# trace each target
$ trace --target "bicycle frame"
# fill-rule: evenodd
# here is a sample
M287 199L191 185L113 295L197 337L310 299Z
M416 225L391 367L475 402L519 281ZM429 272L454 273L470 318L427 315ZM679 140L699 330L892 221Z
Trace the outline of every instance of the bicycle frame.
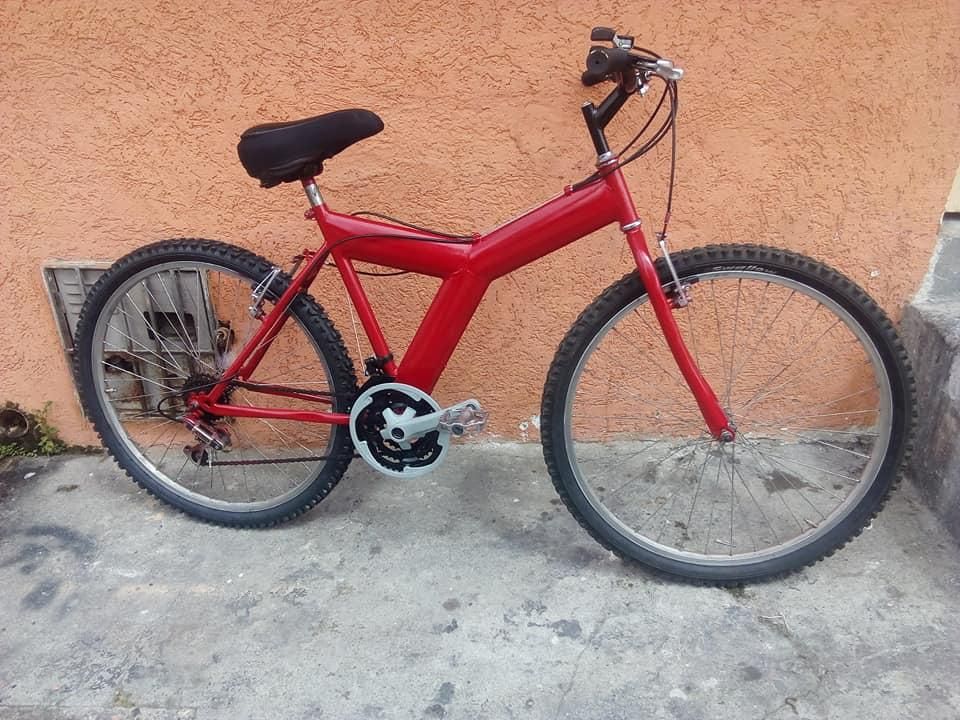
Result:
M335 212L324 205L313 178L302 182L312 207L307 215L314 218L324 236L324 245L315 252L305 251L306 262L246 346L240 350L223 377L249 379L288 317L288 307L296 295L310 286L329 256L333 259L371 345L387 376L431 393L491 282L611 223L618 223L632 252L642 282L672 354L699 407L712 436L732 438L734 431L714 394L685 345L653 263L635 206L615 156L598 166L599 179L578 189L567 186L561 194L465 244L452 244L442 236L389 223ZM353 265L355 260L440 278L442 282L400 364L393 361L388 344ZM199 410L220 416L254 417L347 425L348 413L227 405L218 402L229 383L224 380L208 393L195 396ZM280 388L267 388L261 392L330 404L332 400Z

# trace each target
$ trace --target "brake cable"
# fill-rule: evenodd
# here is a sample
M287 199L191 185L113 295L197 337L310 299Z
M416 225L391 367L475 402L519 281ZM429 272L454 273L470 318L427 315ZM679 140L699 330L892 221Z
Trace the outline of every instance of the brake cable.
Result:
M615 169L620 169L646 154L661 142L669 131L671 136L670 157L670 167L666 205L662 227L656 235L657 242L671 276L674 287L674 300L679 307L685 307L689 301L684 286L680 281L667 247L667 231L671 217L673 196L675 185L677 148L676 121L678 109L678 93L675 80L664 79L665 87L655 108L641 129L620 152L621 156L640 139L658 115L666 98L670 97L670 106L666 119L647 141L629 156L613 165ZM572 185L570 190L575 191L601 180L603 176L598 170L586 178Z

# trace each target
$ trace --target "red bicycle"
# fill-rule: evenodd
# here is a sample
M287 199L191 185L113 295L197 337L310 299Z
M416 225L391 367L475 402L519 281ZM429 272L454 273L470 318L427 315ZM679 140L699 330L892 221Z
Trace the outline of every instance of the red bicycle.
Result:
M315 179L326 160L384 127L377 115L365 110L346 110L299 121L255 126L243 134L237 149L245 169L265 187L301 181L325 243L299 255L289 273L247 250L210 240L178 239L151 244L120 259L102 276L86 300L77 335L75 371L84 408L107 449L137 483L169 504L208 521L247 528L274 525L312 508L330 492L356 454L378 471L397 478L415 477L440 465L454 437L483 430L487 415L476 399L441 407L430 395L491 281L612 223L619 225L636 265L587 307L559 345L542 393L541 434L546 464L562 500L585 529L606 548L668 574L715 583L739 582L792 571L831 553L861 531L881 507L908 452L913 418L913 384L905 351L889 319L861 288L835 270L796 253L754 245L711 246L669 254L666 233L669 210L657 239L662 256L654 261L621 169L670 135L675 160L678 67L608 28L594 28L589 54L583 84L616 83L602 103L581 108L597 156L596 171L536 208L490 231L466 236L434 231L373 213L339 214L324 202ZM441 284L401 362L395 359L360 281L359 262L440 278ZM332 264L339 273L374 354L365 359L362 386L339 333L307 290L323 267ZM644 95L653 81L664 82L659 102L644 127L620 154L610 151L604 129L629 98Z

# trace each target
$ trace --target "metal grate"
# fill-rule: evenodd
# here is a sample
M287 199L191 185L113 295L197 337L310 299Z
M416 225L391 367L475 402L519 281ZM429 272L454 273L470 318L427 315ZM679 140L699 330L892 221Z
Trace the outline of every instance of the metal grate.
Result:
M154 410L166 392L162 386L179 387L181 378L173 377L167 364L153 361L149 358L169 358L184 368L192 367L196 360L185 346L185 340L198 351L200 361L214 366L216 353L211 341L217 336L218 325L213 313L205 274L192 270L172 271L172 288L160 287L154 277L131 289L111 318L106 332L104 364L105 384L115 407L121 414L140 414ZM44 265L42 272L64 350L70 356L75 350L76 328L86 296L101 274L109 267L109 263L60 261Z
M43 268L43 278L64 350L69 353L73 353L75 330L84 301L89 290L111 264L103 262L84 262L76 263L56 261L46 264Z

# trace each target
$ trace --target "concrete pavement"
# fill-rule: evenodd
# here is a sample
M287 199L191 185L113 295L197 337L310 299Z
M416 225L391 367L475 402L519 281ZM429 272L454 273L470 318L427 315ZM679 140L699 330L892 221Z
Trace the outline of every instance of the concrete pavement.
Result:
M781 718L960 718L960 625L960 552L906 483L869 531L835 556L786 580L729 591L668 583L614 558L591 540L559 505L536 446L474 445L454 448L442 469L419 480L395 481L375 474L357 460L339 487L315 511L277 530L239 531L209 526L176 513L139 490L105 457L78 456L0 466L0 713L4 720L231 718Z

